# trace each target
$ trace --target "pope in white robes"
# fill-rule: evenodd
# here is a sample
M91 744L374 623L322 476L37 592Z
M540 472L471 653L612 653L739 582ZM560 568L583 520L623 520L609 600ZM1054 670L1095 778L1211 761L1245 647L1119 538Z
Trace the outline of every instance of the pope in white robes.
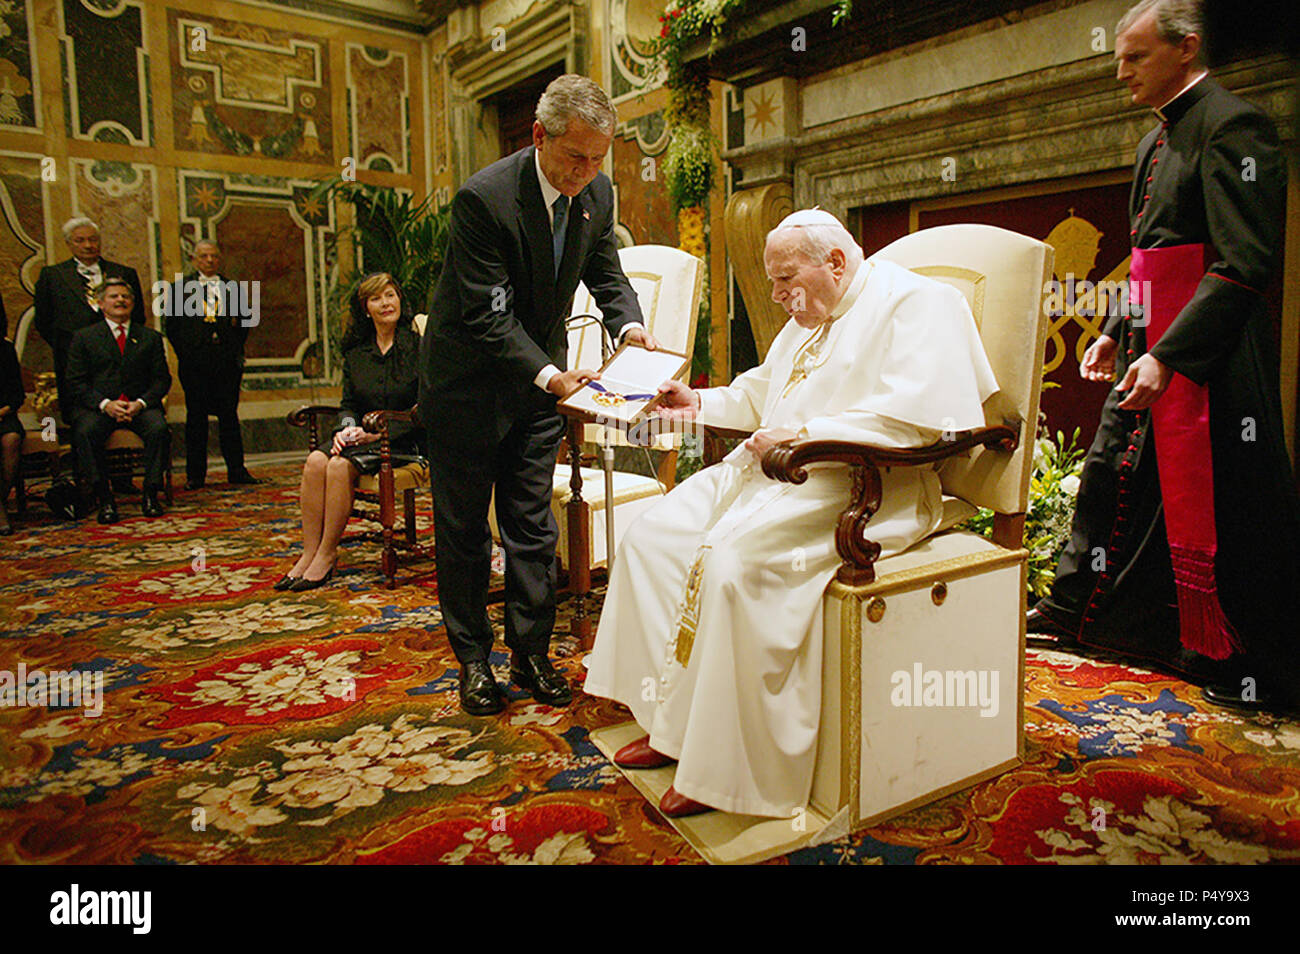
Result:
M894 447L925 446L949 433L984 426L982 404L997 388L966 301L957 290L880 259L866 260L843 226L829 213L813 210L791 214L768 235L764 259L774 297L791 315L761 365L737 377L730 386L693 391L676 381L666 382L663 415L756 432L722 462L688 478L628 527L617 552L584 687L587 693L623 702L648 737L621 749L615 760L626 767L652 767L678 760L675 781L660 805L665 814L680 816L714 808L751 815L789 817L809 800L821 711L822 595L840 562L833 539L838 516L849 502L850 470L845 464L816 465L803 485L776 482L761 473L761 456L772 445L785 440L848 440ZM883 470L882 506L868 525L868 538L882 545L881 558L898 553L933 532L943 515L939 479L932 467Z

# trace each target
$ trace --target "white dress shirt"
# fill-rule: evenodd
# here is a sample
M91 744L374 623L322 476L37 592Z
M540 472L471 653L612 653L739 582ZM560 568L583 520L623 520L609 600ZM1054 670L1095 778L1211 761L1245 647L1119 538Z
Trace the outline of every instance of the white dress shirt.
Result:
M554 202L563 194L551 184L541 169L539 154L535 151L534 155L536 171L545 207L547 211L549 225L554 229ZM534 380L535 384L544 390L548 389L549 382L556 374L560 373L558 367L553 364L548 364L539 371ZM644 328L643 322L630 322L620 332L617 344L621 342L631 328Z
M120 324L105 315L104 319L116 344L118 333L120 328L123 333L129 336L130 318ZM105 407L110 403L110 399L106 398L99 403L99 410L104 411ZM137 398L143 407L147 407L147 403L141 398Z

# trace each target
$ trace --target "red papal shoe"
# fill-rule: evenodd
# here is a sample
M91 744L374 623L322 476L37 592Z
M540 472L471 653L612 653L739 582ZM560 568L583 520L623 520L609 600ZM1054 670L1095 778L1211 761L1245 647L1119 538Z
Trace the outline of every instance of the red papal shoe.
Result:
M632 769L651 769L673 764L676 760L652 749L647 735L621 748L615 753L613 761L618 767Z
M714 811L712 807L690 799L680 794L675 788L670 786L660 801L659 810L667 818L679 818Z

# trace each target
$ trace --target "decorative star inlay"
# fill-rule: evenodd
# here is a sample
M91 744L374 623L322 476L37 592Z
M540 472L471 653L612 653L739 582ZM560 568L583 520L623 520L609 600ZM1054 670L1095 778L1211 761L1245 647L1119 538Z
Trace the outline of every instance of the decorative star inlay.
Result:
M764 127L771 125L775 131L777 127L775 116L781 107L775 100L771 90L764 90L760 97L756 96L752 101L752 110L750 116L750 120L754 135L760 138L765 136Z
M190 195L190 200L193 205L203 211L210 212L218 208L219 196L217 188L211 183L201 183L194 188Z
M322 206L320 199L307 195L303 195L300 201L300 211L304 218L311 219L318 217L322 214Z

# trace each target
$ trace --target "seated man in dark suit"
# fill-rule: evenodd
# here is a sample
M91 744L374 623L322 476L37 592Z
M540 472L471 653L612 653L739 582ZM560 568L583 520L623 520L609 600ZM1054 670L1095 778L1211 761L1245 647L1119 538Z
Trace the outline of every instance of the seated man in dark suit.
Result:
M170 437L161 404L171 384L160 333L130 320L135 299L127 279L109 275L96 293L103 320L74 333L68 349L67 385L72 398L72 438L79 479L93 489L99 506L98 522L112 523L119 519L104 461L104 444L114 429L129 428L145 442L146 466L142 508L145 517L157 517L163 512L157 498L170 452Z
M134 303L129 317L133 323L143 326L146 320L141 286L135 269L100 257L101 238L98 226L88 218L78 217L67 220L62 231L72 257L57 264L44 266L39 273L34 292L34 327L52 350L61 413L66 423L71 424L75 400L67 388L66 373L69 345L74 334L80 329L104 323L94 293L108 275L120 277L129 284Z

